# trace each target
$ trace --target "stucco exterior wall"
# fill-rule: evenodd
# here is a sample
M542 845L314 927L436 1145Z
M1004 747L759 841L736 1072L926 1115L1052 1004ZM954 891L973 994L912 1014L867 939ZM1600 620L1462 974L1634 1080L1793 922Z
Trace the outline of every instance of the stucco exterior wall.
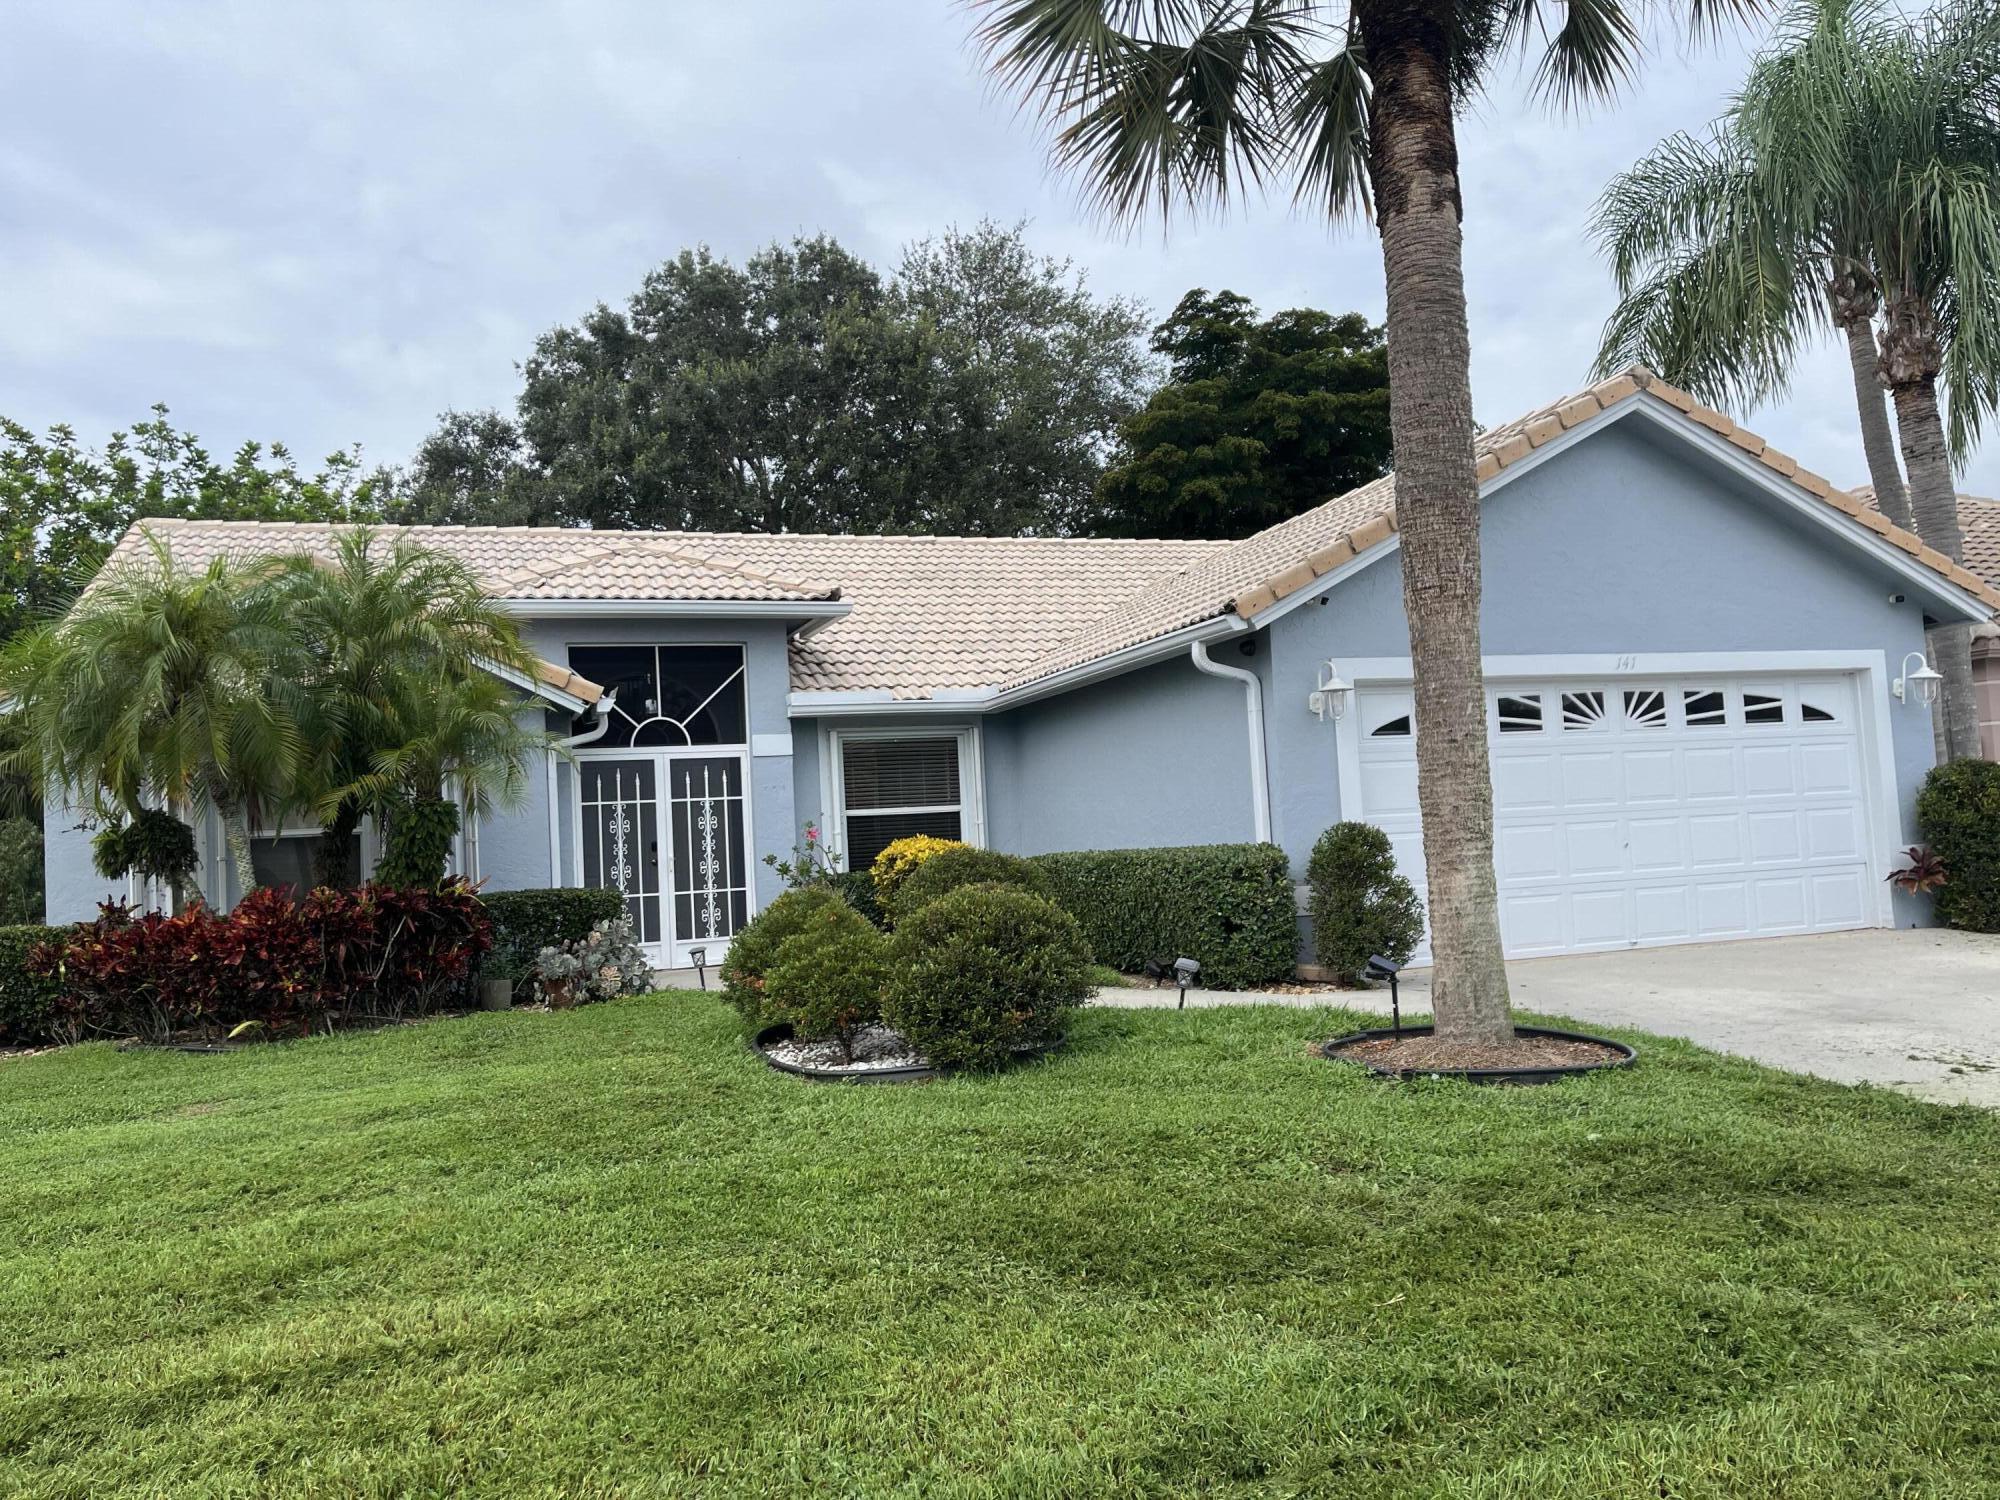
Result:
M1482 632L1486 655L1864 650L1884 652L1891 674L1907 651L1923 649L1922 611L1914 601L1892 602L1908 586L1893 573L1699 455L1630 421L1596 435L1512 481L1484 502ZM1341 816L1332 724L1319 722L1305 706L1321 661L1409 655L1401 598L1400 552L1396 552L1275 622L1270 630L1276 686L1269 705L1275 839L1301 864L1318 833ZM1908 833L1915 791L1934 760L1929 715L1921 708L1887 702L1899 816ZM1898 922L1921 920L1924 907L1898 898Z
M53 924L90 920L96 916L99 903L127 898L127 881L109 881L98 875L93 865L91 843L95 829L84 827L81 813L53 802L44 811L44 871L46 920Z
M1201 674L1183 657L992 716L985 725L989 841L1006 852L1024 853L1246 841L1254 837L1244 689L1238 684ZM1264 672L1270 656L1259 639L1254 657L1240 656L1235 642L1213 648L1216 661Z

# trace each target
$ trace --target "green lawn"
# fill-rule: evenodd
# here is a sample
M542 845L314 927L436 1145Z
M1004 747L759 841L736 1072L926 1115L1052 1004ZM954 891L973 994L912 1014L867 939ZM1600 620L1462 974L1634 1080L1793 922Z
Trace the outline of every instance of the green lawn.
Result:
M714 996L673 994L558 1015L500 1015L204 1057L85 1048L0 1064L0 1492L9 1495L1149 1495L1844 1497L1990 1495L2000 1489L2000 1119L1795 1078L1655 1041L1637 1071L1529 1091L1381 1085L1304 1050L1353 1018L1331 1011L1087 1012L1067 1056L1014 1076L908 1088L816 1088L772 1074L744 1053Z

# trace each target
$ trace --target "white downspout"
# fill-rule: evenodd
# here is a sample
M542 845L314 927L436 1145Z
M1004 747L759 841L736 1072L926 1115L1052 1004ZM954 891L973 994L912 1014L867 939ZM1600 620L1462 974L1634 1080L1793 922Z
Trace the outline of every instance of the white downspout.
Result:
M610 725L610 714L616 704L616 690L604 694L598 702L596 722L593 728L556 742L545 755L546 787L550 849L550 885L559 888L562 881L560 851L560 811L558 806L557 749L573 749L593 742L603 737Z
M1206 641L1197 640L1191 644L1190 658L1196 669L1208 675L1240 681L1245 687L1249 742L1253 822L1256 843L1271 843L1271 820L1261 680L1253 671L1216 662L1209 658Z

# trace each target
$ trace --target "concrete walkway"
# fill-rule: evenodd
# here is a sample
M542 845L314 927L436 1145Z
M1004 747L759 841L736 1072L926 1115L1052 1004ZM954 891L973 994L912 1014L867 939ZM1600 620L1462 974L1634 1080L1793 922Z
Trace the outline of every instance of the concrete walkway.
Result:
M2000 937L1921 929L1867 931L1520 961L1508 965L1514 1002L1520 1010L1683 1037L1708 1047L1837 1081L1880 1083L1932 1100L2000 1107ZM1189 1006L1255 1003L1343 1007L1387 1014L1389 994L1383 990L1325 991L1304 995L1190 990ZM1100 991L1097 1004L1172 1007L1173 989ZM1401 985L1405 1015L1429 1012L1428 973L1419 969Z

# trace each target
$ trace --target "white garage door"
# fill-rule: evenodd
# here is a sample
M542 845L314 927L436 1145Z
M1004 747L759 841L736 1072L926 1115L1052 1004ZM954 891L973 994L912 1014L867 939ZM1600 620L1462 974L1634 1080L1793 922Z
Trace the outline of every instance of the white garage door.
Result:
M1488 687L1488 720L1495 794L1495 838L1501 924L1510 957L1854 928L1873 924L1874 895L1855 678L1743 676L1656 680L1507 682ZM1390 833L1403 872L1424 889L1410 693L1407 688L1363 688L1356 705L1363 816Z

